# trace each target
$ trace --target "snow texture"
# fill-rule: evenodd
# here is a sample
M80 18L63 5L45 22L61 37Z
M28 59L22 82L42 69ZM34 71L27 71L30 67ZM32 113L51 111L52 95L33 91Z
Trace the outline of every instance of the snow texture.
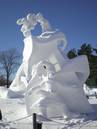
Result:
M24 41L23 60L21 65L17 72L16 76L10 87L9 91L8 92L8 97L13 98L17 97L18 96L23 97L24 95L28 114L36 113L45 117L55 117L72 118L72 115L75 114L89 113L93 111L84 93L83 89L83 85L88 77L89 75L89 66L88 61L86 56L80 56L70 60L66 56L62 56L64 55L64 51L67 43L65 36L62 32L52 30L48 21L40 14L40 13L36 15L34 14L28 14L26 18L20 19L16 22L20 25L22 25L21 30L23 33L25 37ZM39 36L35 36L31 35L31 30L33 30L37 23L38 22L39 22L41 27L42 27L42 34Z

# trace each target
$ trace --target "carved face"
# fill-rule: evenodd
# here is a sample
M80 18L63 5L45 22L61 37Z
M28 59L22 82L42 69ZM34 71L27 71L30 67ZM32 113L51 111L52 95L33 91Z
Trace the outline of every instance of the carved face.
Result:
M33 71L32 76L34 72L35 75L36 73L36 76L40 77L44 76L47 77L52 77L55 72L55 68L54 68L53 64L52 64L47 61L43 61L39 62L34 68L33 66Z

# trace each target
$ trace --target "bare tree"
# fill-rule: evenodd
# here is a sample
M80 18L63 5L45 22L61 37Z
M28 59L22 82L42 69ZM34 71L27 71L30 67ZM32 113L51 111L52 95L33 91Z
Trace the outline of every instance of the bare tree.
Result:
M6 84L6 80L4 76L2 75L0 75L0 86L5 86Z
M16 49L13 48L5 51L1 51L0 54L0 65L4 73L5 73L6 81L7 88L9 88L10 78L10 77L15 70L19 64L19 56L20 58L19 54Z

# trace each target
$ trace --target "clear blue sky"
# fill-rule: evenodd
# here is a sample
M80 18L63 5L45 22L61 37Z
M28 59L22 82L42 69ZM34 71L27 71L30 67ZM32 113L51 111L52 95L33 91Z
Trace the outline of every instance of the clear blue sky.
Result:
M68 50L72 48L79 48L82 43L90 43L95 47L97 47L97 0L0 0L0 50L5 50L11 48L17 48L20 52L21 54L23 47L23 36L21 32L20 31L20 26L16 25L16 21L17 19L25 16L29 13L33 12L36 13L41 12L44 16L47 20L48 19L54 29L57 28L61 31L65 33L68 43L67 51Z

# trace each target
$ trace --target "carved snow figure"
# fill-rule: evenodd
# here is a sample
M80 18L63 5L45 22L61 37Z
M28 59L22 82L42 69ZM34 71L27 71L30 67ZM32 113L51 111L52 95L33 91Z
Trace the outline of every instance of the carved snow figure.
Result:
M10 90L16 93L25 94L26 105L27 107L27 112L30 114L35 113L40 114L46 117L57 117L62 116L71 117L72 112L73 113L88 113L92 111L92 109L87 100L82 87L89 75L89 66L88 61L86 56L80 56L70 60L64 55L64 51L67 43L65 37L63 33L58 31L52 31L52 29L48 21L40 14L40 13L36 15L34 14L28 14L26 18L19 19L17 22L20 25L22 25L21 30L23 33L25 37L24 42L23 61L19 69L13 82L10 87ZM42 34L39 36L35 36L31 35L31 29L32 31L37 24L38 22L42 28Z

